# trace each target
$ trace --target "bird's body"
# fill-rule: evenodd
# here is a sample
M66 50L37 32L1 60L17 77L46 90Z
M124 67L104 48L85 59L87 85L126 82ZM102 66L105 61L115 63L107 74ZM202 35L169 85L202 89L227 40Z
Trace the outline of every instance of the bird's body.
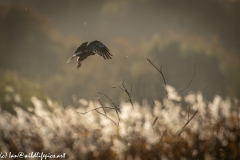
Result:
M75 52L74 55L69 58L67 62L68 64L73 58L77 57L78 64L76 68L80 68L81 66L82 61L86 59L89 56L97 54L101 56L105 59L113 59L111 58L112 54L109 51L109 50L104 44L99 41L95 40L88 44L88 42L85 42L80 45Z

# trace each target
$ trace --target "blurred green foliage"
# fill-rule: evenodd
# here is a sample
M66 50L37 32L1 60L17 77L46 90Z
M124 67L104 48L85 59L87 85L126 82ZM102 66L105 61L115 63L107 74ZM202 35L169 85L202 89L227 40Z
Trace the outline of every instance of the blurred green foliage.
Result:
M0 102L1 108L2 110L6 110L13 113L14 109L14 107L20 107L24 109L25 111L28 107L32 107L33 105L30 99L34 96L38 97L43 100L45 100L47 95L43 92L39 83L33 82L31 82L25 78L24 78L20 76L16 73L11 71L6 71L0 70Z

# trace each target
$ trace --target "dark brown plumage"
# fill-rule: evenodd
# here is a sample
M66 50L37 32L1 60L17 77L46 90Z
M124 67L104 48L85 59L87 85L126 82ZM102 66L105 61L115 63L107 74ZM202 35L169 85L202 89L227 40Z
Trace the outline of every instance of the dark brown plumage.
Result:
M108 48L101 42L97 40L95 40L88 44L88 42L85 42L80 45L75 52L74 55L69 58L67 62L68 64L73 58L77 57L78 64L76 68L80 68L81 66L82 61L86 59L89 56L97 54L101 56L105 59L112 59L112 54L110 53Z

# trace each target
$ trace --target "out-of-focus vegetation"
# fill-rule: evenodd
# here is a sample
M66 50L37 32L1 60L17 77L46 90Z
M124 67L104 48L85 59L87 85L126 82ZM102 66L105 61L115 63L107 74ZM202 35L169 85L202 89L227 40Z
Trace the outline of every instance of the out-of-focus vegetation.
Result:
M93 111L83 115L78 113L101 107L97 100L89 101L80 98L76 103L77 108L70 106L63 106L49 99L46 103L35 97L30 98L35 108L25 111L18 107L15 107L17 115L12 115L5 111L0 112L0 149L3 153L12 151L13 155L23 151L26 154L33 152L40 152L55 154L61 154L66 153L68 159L240 159L239 140L240 136L239 123L240 118L239 109L239 100L235 99L223 99L218 95L210 102L204 101L201 93L193 93L189 94L184 97L179 96L171 86L167 86L169 89L169 96L162 101L154 101L154 105L144 100L142 107L139 103L134 103L134 111L130 103L121 103L119 116L120 120L119 126L117 126L104 116L102 109L98 109L103 115ZM118 121L114 111L110 110L105 113L112 119ZM178 136L180 131L196 110L198 110L198 112ZM103 107L110 107L110 104L104 104ZM156 117L158 118L153 127L153 122ZM52 108L52 112L48 111L48 106Z
M25 78L21 77L15 73L10 71L4 71L0 70L0 97L0 102L1 108L2 110L6 110L10 112L14 111L13 107L20 107L24 109L25 110L29 107L33 107L33 105L31 101L31 97L34 96L38 97L43 100L46 99L46 94L42 91L41 86L37 83L31 82Z
M89 1L63 1L53 0L47 3L42 1L9 0L9 1L0 0L0 140L0 152L10 152L15 153L22 152L29 153L34 151L55 154L67 153L68 159L240 159L239 141L239 124L240 73L240 49L239 45L240 37L239 27L240 3L236 1L220 0L198 1L184 0L180 2L176 0L166 1L157 0L141 1L135 0L97 1L93 3ZM110 50L113 55L113 60L104 61L101 57L93 56L85 60L79 70L75 70L76 62L65 64L68 59L82 42L96 40L102 41ZM103 115L93 111L83 115L77 112L83 112L101 106L96 99L100 97L105 107L111 106L107 98L97 93L95 88L110 97L116 104L120 104L120 122L118 127ZM130 104L126 103L127 95L118 88L113 88L124 80L128 90L132 86L132 96L135 110ZM167 99L162 77L145 58L149 57L155 65L162 68L170 92ZM179 95L169 85L175 86L177 91L181 90L187 86L193 74L196 61L196 73L190 87ZM117 123L117 118L114 110L108 110L107 115ZM179 136L180 131L197 109L197 113ZM152 126L153 122L157 117L156 123Z
M38 1L11 3L13 1L0 1L0 69L16 72L20 76L38 83L44 91L51 97L58 100L62 97L67 103L71 103L73 95L79 98L96 97L94 87L110 95L115 100L125 99L124 93L109 88L124 79L133 84L133 98L140 102L144 99L160 99L164 95L162 79L146 60L146 57L150 57L157 66L162 66L168 84L173 85L179 90L185 87L190 79L193 71L193 64L196 60L197 73L190 89L194 91L200 90L209 101L217 94L224 96L239 97L240 78L238 73L240 66L239 48L226 42L227 35L222 30L229 28L229 35L236 38L229 37L229 41L237 41L239 30L233 35L234 27L239 26L236 16L239 11L238 2L225 1L221 3L214 1L197 2L200 6L204 4L204 11L210 15L203 19L201 10L197 10L198 6L186 2L186 6L181 8L178 4L153 1L142 2L138 1L129 3L125 2L101 2L92 3L72 1L68 3L56 5L52 3L46 8ZM105 62L101 57L93 56L87 59L79 70L75 70L76 62L72 61L71 64L66 64L66 60L82 42L94 40L98 39L107 45L113 55L113 59ZM228 22L229 26L221 25L217 15L221 15L222 23ZM94 9L90 11L85 9L90 5ZM123 10L118 10L121 5ZM216 6L215 10L210 6ZM216 16L209 13L217 13Z

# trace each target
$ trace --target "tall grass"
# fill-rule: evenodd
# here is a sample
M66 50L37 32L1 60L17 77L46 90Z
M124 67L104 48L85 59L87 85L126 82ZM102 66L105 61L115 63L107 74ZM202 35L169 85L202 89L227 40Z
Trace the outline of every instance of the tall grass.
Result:
M212 102L205 102L202 93L190 93L184 97L179 95L170 87L169 96L162 101L154 101L154 104L144 100L141 106L135 101L133 110L131 103L122 102L120 105L120 122L118 127L113 122L102 115L94 111L88 113L84 115L77 113L86 111L102 106L96 101L90 101L82 99L78 100L79 107L75 108L68 106L65 108L60 104L49 99L46 104L34 96L31 100L34 106L27 111L15 106L16 115L13 115L3 110L0 113L0 152L10 152L14 153L23 152L27 154L33 152L39 152L55 154L59 154L66 153L68 159L236 159L240 158L240 138L239 121L240 117L239 110L239 100L235 99L223 99L219 96L215 96ZM115 110L106 110L109 117L116 122L118 121ZM198 108L198 112L184 129L183 127ZM104 107L109 107L111 104L104 104ZM104 113L101 108L97 111ZM153 121L157 118L157 120L153 126ZM183 129L180 135L178 135L182 128Z

